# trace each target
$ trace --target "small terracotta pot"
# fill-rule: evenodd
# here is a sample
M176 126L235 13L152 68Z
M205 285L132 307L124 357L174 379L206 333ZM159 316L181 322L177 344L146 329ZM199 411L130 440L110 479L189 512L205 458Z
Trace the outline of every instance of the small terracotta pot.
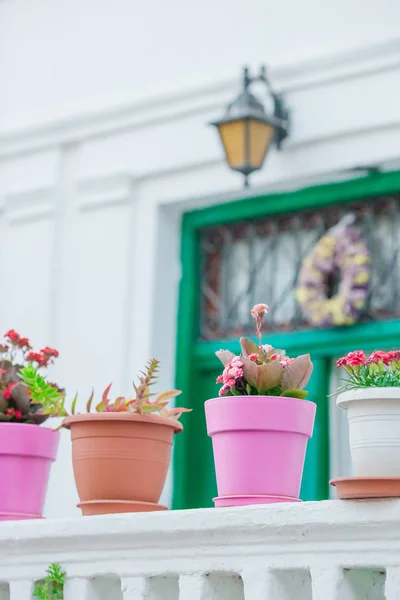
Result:
M153 415L122 413L100 413L73 415L63 420L63 427L71 430L73 467L76 485L81 503L106 500L158 503L165 483L170 461L173 438L174 434L182 431L182 426L178 421ZM118 502L111 512L118 512Z

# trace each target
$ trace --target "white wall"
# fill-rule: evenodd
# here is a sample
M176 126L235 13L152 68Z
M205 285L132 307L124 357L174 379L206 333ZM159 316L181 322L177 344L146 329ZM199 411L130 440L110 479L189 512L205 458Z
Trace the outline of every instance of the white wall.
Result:
M164 367L161 386L173 383L177 289L179 278L179 225L183 210L243 197L241 178L226 169L215 133L205 125L235 96L242 65L268 63L276 89L283 91L292 110L293 129L283 152L272 152L262 172L254 176L252 193L300 186L314 182L354 176L347 168L378 162L392 167L400 164L400 8L397 0L374 0L330 3L317 0L246 3L205 0L201 3L148 1L139 4L124 0L0 0L0 273L4 288L0 298L0 331L16 326L39 343L48 343L60 348L61 356L55 375L73 393L78 389L83 402L93 386L99 391L113 380L116 392L128 392L133 375L152 354L161 357ZM76 499L70 463L68 437L66 433L50 488L47 515L72 515Z

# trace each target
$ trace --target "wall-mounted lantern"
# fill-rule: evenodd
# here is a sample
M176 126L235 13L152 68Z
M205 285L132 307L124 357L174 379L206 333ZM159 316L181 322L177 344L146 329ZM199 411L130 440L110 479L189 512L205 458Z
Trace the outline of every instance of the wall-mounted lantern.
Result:
M227 106L225 114L221 119L210 123L217 128L223 145L227 162L230 168L244 174L246 188L248 185L248 178L251 173L261 168L271 143L275 143L278 151L281 147L282 141L288 136L289 126L289 112L281 96L274 92L266 75L266 70L263 65L258 76L251 77L248 68L244 68L243 81L243 90L235 100ZM267 114L262 103L248 90L253 82L263 82L266 86L273 101L273 115Z

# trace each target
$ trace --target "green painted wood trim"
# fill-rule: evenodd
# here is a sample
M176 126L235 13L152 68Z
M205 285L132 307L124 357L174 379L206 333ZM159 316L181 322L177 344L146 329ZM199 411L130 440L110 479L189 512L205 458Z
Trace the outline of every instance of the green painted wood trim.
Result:
M296 332L264 334L262 339L276 348L283 348L290 354L295 354L306 349L315 357L330 357L346 353L355 349L374 350L381 346L387 348L394 348L399 346L400 334L400 320L389 320L391 321L374 322L333 329L294 331ZM239 352L239 344L237 339L207 342L203 341L197 342L194 348L194 355L196 362L200 364L203 370L215 367L215 352L222 347L233 352Z
M200 257L197 232L200 228L216 224L261 218L266 216L342 203L400 191L400 171L381 174L375 174L354 180L306 188L288 193L259 196L195 211L184 215L182 225L181 259L182 271L179 297L176 364L176 387L183 390L181 405L191 408L191 385L195 371L193 364L198 361L196 372L210 368L215 362L214 351L222 347L237 348L237 341L209 342L198 342L196 338L199 315ZM283 347L291 354L305 347L314 357L334 356L359 347L372 350L381 345L386 347L397 346L400 334L400 320L359 325L345 329L302 331L268 336L268 341L276 347ZM190 414L182 416L186 432L175 437L174 465L173 508L186 508L186 478L191 468L187 450L197 440L190 437Z
M196 337L196 327L199 317L200 256L198 238L191 228L187 226L187 216L184 215L182 225L181 258L182 277L180 282L176 354L176 388L182 390L182 394L179 398L179 405L183 407L192 408L190 395L191 391L191 384L194 374L193 364L194 358L194 341ZM183 432L175 437L173 459L173 507L179 509L186 507L186 476L190 467L187 449L189 444L196 442L190 440L190 421L191 413L182 416L181 420L185 428Z
M328 387L329 361L326 359L312 355L313 367L313 374L307 389L309 393L308 398L317 404L317 408L314 427L313 436L308 442L303 478L300 496L302 500L323 500L329 498L329 473L330 469L329 456L329 438L326 434L329 429L329 403L326 398L329 393ZM318 478L314 475L318 473Z
M309 187L285 193L258 196L194 211L185 215L185 227L196 229L207 226L244 220L255 219L274 214L281 214L316 207L321 207L332 204L342 203L395 192L400 190L400 170L395 172L379 173L343 182L327 184Z

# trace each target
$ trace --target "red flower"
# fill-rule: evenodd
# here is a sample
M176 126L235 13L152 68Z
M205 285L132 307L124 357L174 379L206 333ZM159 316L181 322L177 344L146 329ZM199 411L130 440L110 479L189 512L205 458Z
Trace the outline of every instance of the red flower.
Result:
M16 419L21 419L22 417L22 411L20 410L15 410L14 415Z
M18 344L20 339L20 335L14 330L12 329L7 332L6 332L4 337L8 338L13 344Z
M20 349L24 349L28 350L31 349L31 346L28 338L24 337L21 337L18 342L18 346Z
M400 351L398 350L394 350L396 351L390 351L386 353L388 361L399 361L400 359Z
M4 369L0 369L0 376L6 373L7 371Z
M351 352L346 356L339 359L336 364L337 367L345 366L349 366L353 367L358 365L362 365L366 364L366 360L364 352L359 350L360 351L355 351Z
M41 353L42 354L48 357L53 357L57 358L59 356L59 352L55 349L50 347L45 347L40 351Z
M216 382L217 384L222 383L223 383L223 378L222 374L218 376L216 380Z
M14 386L18 384L16 382L12 382L3 390L4 396L6 400L10 400L12 398L11 391Z
M369 364L374 363L376 364L381 362L386 365L389 365L391 360L389 353L387 353L383 351L377 350L372 353L369 358L368 361Z
M10 415L14 415L14 408L9 408L7 409L5 414Z
M36 362L41 366L47 366L48 362L48 357L47 357L40 352L28 352L30 353L26 354L25 359L26 360L30 362Z

